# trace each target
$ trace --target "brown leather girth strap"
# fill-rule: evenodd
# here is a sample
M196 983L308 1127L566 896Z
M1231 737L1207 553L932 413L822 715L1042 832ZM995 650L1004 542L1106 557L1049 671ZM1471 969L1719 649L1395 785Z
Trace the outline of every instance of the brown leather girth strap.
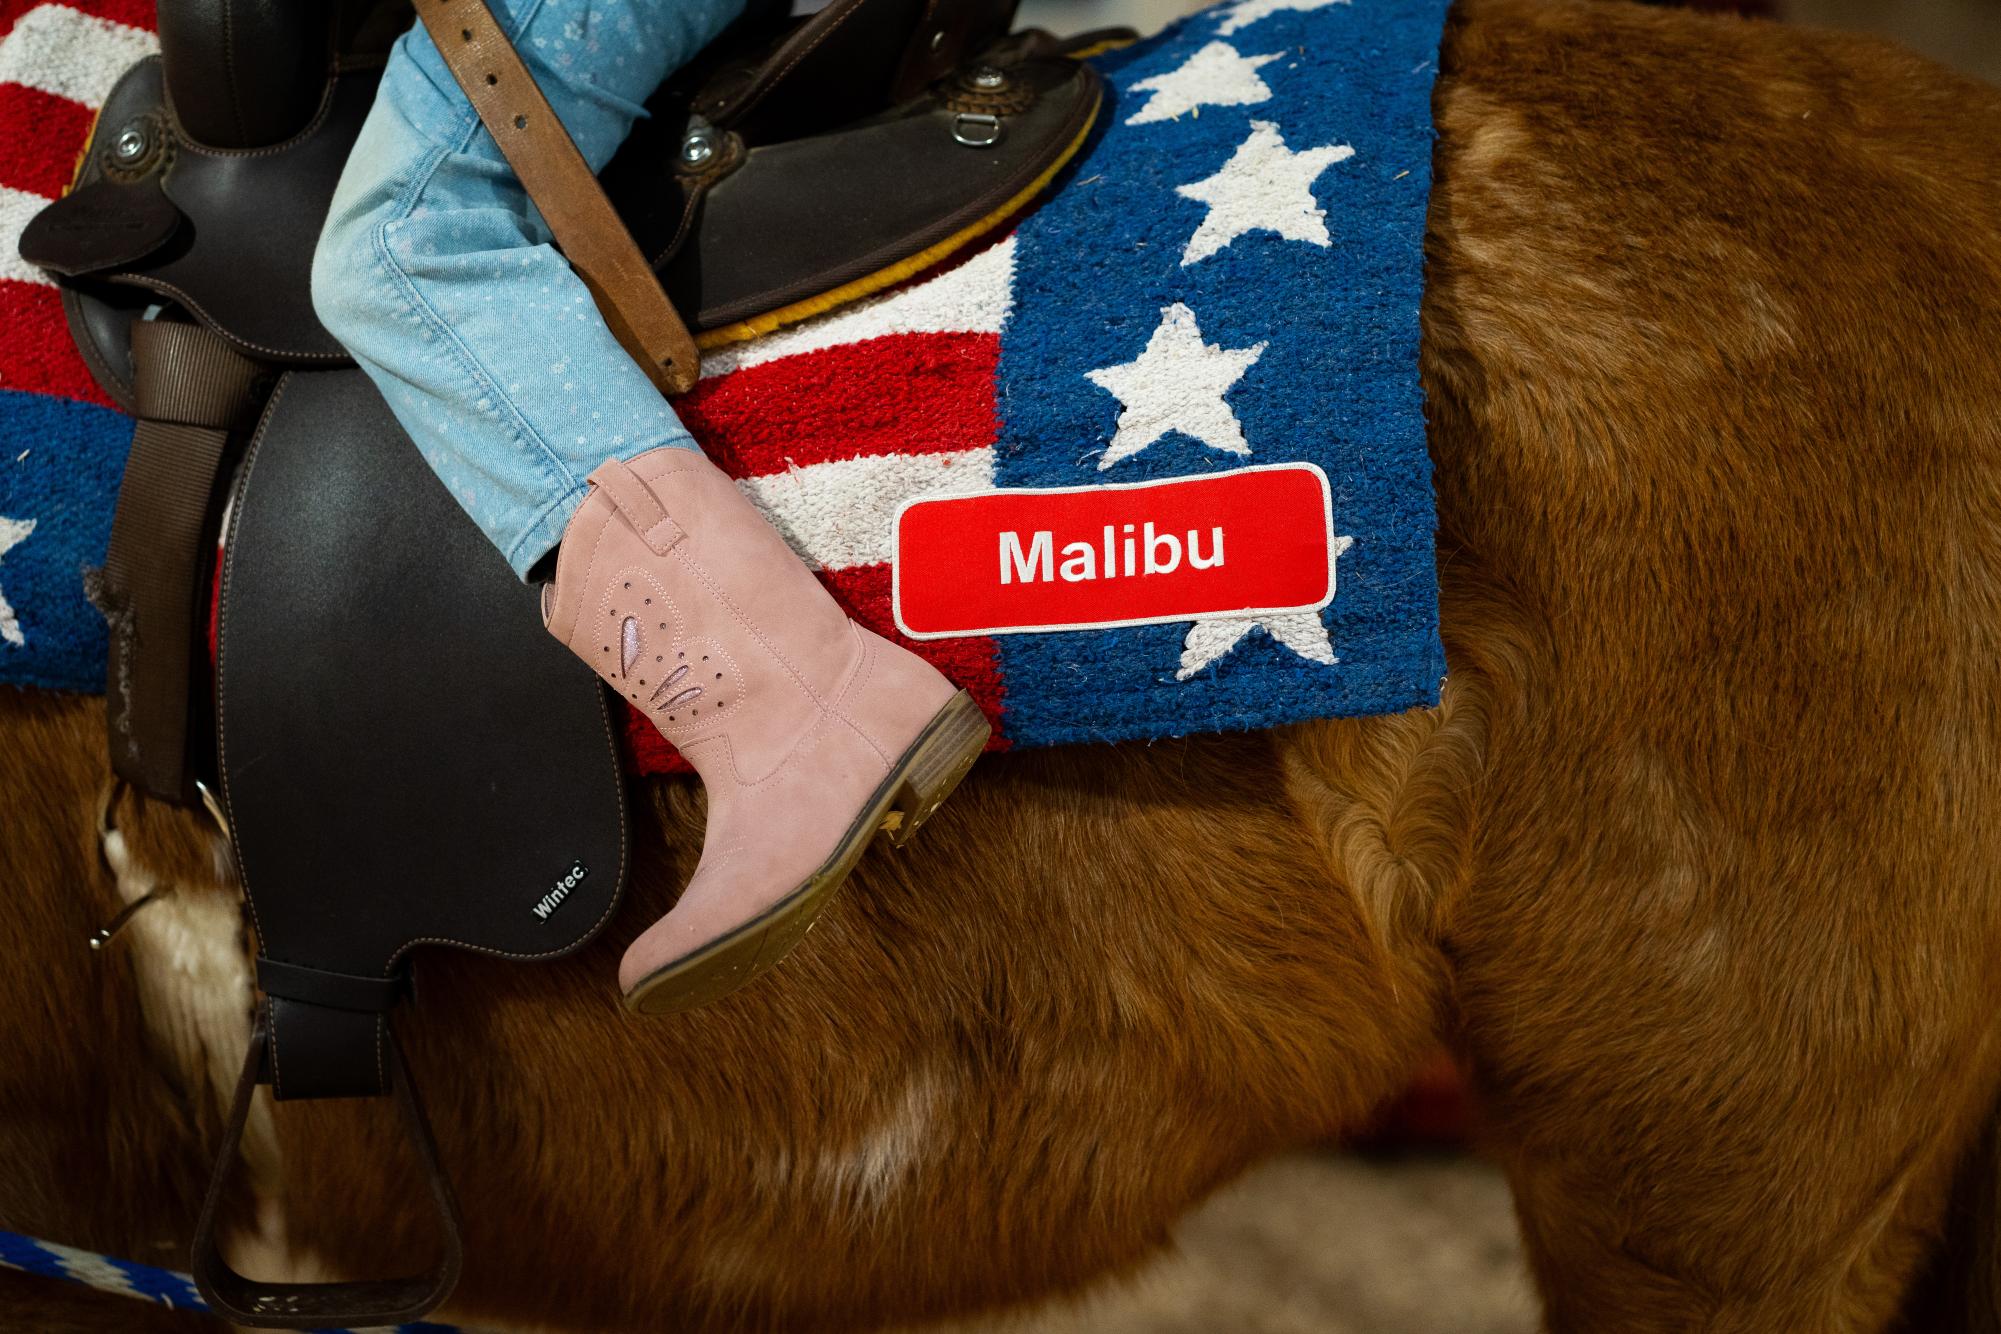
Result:
M189 752L191 666L199 650L206 589L198 587L218 473L230 432L254 411L259 367L206 328L195 324L140 320L133 324L134 393L138 422L119 494L98 601L110 625L107 707L112 765L119 775L153 797L188 805L197 801Z
M573 269L585 283L612 333L664 394L677 395L693 387L699 375L699 354L694 340L611 203L484 0L417 0L416 9L451 71L549 227Z

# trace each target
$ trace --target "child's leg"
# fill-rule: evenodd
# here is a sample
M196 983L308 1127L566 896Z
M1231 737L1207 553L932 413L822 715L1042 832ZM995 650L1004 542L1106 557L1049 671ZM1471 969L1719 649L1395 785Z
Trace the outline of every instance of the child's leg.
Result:
M401 40L337 193L314 266L315 308L356 356L454 495L523 576L561 541L544 607L547 627L669 738L702 778L710 798L703 858L672 911L633 941L619 967L628 1002L641 1009L681 1009L723 995L770 966L794 945L881 827L904 839L938 806L982 748L990 729L972 700L916 655L855 625L732 481L694 448L664 401L612 336L427 37L419 30ZM588 161L600 167L629 129L640 98L723 24L740 0L515 0L518 45Z
M555 546L584 492L586 475L608 457L629 458L661 445L693 444L662 397L609 333L582 282L550 244L550 234L420 24L396 43L375 103L343 174L314 262L313 290L316 312L377 384L394 413L462 506L523 576ZM601 168L627 134L646 96L739 12L743 0L492 0L548 100L594 169Z

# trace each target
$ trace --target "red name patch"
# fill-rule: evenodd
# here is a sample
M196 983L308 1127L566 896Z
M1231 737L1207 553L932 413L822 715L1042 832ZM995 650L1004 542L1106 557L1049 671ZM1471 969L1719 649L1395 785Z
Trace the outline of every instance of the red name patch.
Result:
M1335 556L1329 483L1317 465L1300 463L1249 467L1223 473L1142 483L1011 490L911 500L896 514L893 595L894 618L901 632L916 639L1141 625L1228 615L1271 615L1318 610L1333 598Z

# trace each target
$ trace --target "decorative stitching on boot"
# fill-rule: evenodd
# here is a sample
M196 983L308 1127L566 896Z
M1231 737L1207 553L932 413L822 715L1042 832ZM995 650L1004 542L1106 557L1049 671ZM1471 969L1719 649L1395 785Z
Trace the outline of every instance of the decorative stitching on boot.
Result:
M824 715L840 722L849 728L887 765L891 760L877 743L827 700L794 662L759 631L711 576L701 562L690 555L683 554L682 560L689 573L696 578L716 601L729 610L744 631L781 665ZM848 621L851 631L854 623Z
M598 645L586 648L589 659L602 677L670 739L687 739L728 721L740 712L747 689L741 668L732 655L712 637L690 637L682 609L657 577L643 567L630 565L616 574L600 599ZM660 693L679 672L675 689L665 696ZM683 701L682 697L692 689L700 693ZM638 595L638 605L630 604L633 592ZM636 643L636 663L630 661Z

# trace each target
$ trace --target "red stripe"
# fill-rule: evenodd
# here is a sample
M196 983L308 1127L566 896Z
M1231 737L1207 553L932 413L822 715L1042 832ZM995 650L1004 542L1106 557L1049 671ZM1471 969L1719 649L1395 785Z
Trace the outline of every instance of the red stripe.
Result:
M790 467L856 457L960 451L990 446L996 437L995 377L999 348L998 335L970 333L927 333L893 335L774 360L705 382L674 405L679 415L712 459L738 478L780 472Z
M156 0L63 0L65 7L127 25L151 31L156 29ZM10 30L23 14L47 4L49 0L0 0L0 34Z
M0 279L0 342L0 386L16 390L56 395L112 407L116 405L96 386L70 337L58 292L54 287Z
M95 112L80 103L21 85L0 82L0 185L55 198L68 187L78 155L82 152Z
M1007 742L997 734L1006 700L995 641L991 638L970 638L913 642L898 634L891 620L889 566L880 564L820 573L819 577L850 616L860 624L927 659L957 685L968 689L997 730L989 750L1007 749ZM624 716L627 771L642 775L690 773L687 763L646 718L627 705Z

